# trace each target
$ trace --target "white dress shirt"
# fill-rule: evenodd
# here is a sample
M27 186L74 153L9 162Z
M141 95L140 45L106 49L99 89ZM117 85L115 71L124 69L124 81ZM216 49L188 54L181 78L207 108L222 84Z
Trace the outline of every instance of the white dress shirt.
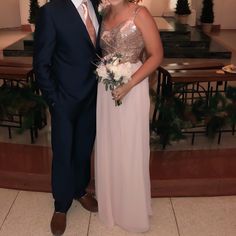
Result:
M99 26L98 22L93 6L90 0L87 0L87 5L89 13L89 15L91 19L96 32L97 35L98 33ZM82 2L83 4L84 0L71 0L74 5L78 11L78 12L84 23L85 24L84 14L84 10L82 6Z

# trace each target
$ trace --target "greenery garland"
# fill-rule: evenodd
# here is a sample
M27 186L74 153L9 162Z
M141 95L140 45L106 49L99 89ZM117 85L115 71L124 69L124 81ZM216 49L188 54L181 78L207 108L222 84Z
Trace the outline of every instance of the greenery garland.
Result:
M191 12L188 0L178 0L176 4L176 8L175 13L178 15L187 15L191 14Z
M192 105L184 103L177 95L183 91L183 85L180 84L174 87L172 94L168 94L165 98L157 96L156 92L154 90L150 90L150 94L152 99L157 105L160 114L157 120L154 121L151 125L151 130L155 132L159 137L159 141L164 147L172 141L181 139L185 137L184 132L187 128L197 127L203 124L205 128L206 135L210 138L214 138L217 132L225 126L235 126L236 122L236 87L229 86L226 91L224 96L220 93L216 93L207 100L202 98L196 99ZM40 113L46 108L46 104L42 97L34 93L31 87L11 87L6 85L0 86L0 121L6 118L6 119L11 120L12 116L16 114L20 114L24 115L22 126L19 130L21 132L32 127L36 123L40 124L41 120Z
M40 8L38 1L39 0L30 0L29 7L29 15L28 22L32 24L35 24L36 23L36 19Z
M23 118L21 127L18 130L20 133L32 127L36 124L39 128L42 120L41 116L46 107L46 104L41 96L38 95L33 92L32 88L28 87L20 88L22 87L11 87L7 85L0 86L0 124L4 122L4 120L9 122L14 121L14 117L21 115Z
M183 102L181 98L177 95L181 94L184 85L179 84L174 87L172 94L168 94L165 98L158 97L156 93L153 89L150 90L150 94L152 99L157 105L159 115L158 119L151 123L151 130L155 132L159 137L159 143L164 147L172 141L182 139L186 136L184 134L186 129L189 129L199 127L205 127L205 134L210 138L214 138L217 133L225 126L229 126L233 127L236 123L236 87L229 86L226 91L224 96L220 93L216 93L211 97L207 100L202 98L196 99L192 105Z
M200 19L201 22L204 23L213 23L214 21L214 16L213 5L214 7L213 3L213 0L203 0L203 5L201 14Z

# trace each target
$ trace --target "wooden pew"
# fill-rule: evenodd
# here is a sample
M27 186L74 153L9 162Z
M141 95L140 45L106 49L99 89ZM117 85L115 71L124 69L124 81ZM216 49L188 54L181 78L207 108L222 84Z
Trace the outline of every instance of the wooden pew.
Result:
M16 67L4 66L0 66L0 85L7 85L5 84L12 86L23 86L27 85L31 86L33 84L34 80L34 76L32 67Z
M0 68L1 66L10 67L19 67L32 68L32 57L5 57L1 59L0 60Z
M199 70L216 69L221 69L224 65L223 63L219 62L206 62L202 63L198 62L182 62L178 63L172 63L164 65L163 66L164 69L168 71L169 70Z
M195 69L196 70L168 70L168 71L170 75L170 82L180 83L184 83L205 82L211 82L216 81L214 82L221 81L236 81L236 74L234 73L228 73L221 70L213 69L203 69L199 70Z
M32 58L25 59L20 61L19 58L5 58L0 60L0 85L3 89L5 88L12 88L12 92L17 87L23 87L27 86L32 87L32 91L39 94L37 89L35 89L34 82L34 75L32 65ZM14 113L9 114L5 117L1 118L0 122L0 126L8 128L9 138L13 137L11 133L11 128L21 128L23 123L22 121L27 114L35 109L36 104L33 104L32 101L26 101L23 110L22 109ZM37 138L38 133L38 129L42 128L47 124L46 111L42 110L40 114L41 119L40 124L33 124L30 129L31 143L35 143L35 138Z
M158 102L160 98L167 99L172 96L174 91L176 93L176 88L179 89L178 96L184 103L193 104L196 99L200 96L208 101L216 92L225 93L228 87L228 83L236 80L236 73L228 73L223 71L222 68L225 64L218 63L198 64L196 63L187 65L173 64L163 67L158 68L158 74L156 93L158 98L156 102L153 114L152 121L153 125L157 119ZM232 129L219 130L218 143L220 143L221 137L222 132L232 132L234 135L235 126L233 126ZM192 133L192 144L194 144L195 133L203 133L206 131L199 131L192 129L186 133ZM176 85L180 86L181 90L180 88L174 86Z

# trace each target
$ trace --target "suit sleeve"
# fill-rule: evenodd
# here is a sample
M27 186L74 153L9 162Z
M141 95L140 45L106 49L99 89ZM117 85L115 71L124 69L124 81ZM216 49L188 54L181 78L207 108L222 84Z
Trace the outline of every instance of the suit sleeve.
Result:
M40 12L37 21L34 36L34 50L33 65L37 84L42 93L43 96L49 105L51 105L56 102L56 89L55 84L51 77L51 69L53 54L55 49L56 39L56 32L54 24L50 15L49 9L47 5L43 6L45 7L40 8Z

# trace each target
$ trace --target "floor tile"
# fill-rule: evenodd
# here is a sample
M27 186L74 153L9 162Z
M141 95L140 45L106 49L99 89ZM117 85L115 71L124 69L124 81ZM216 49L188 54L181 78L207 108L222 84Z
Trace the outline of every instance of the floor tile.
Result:
M162 17L154 17L154 21L155 21L159 30L173 30L173 27Z
M12 128L12 138L10 139L8 135L8 131L7 127L0 127L0 142L5 142L19 144L24 144L31 145L31 143L30 130L26 130L22 133L19 133L17 128ZM51 133L49 125L47 125L47 126L40 130L39 130L38 134L38 138L35 139L35 143L32 145L37 146L50 146L51 142Z
M145 236L178 236L178 232L176 223L170 200L169 198L153 198L152 201L153 212L153 216L151 220L151 228L149 233L145 234Z
M65 236L87 236L89 225L90 216L90 212L81 207L80 203L76 201L74 201L72 206L71 207L67 217L67 228L65 234Z
M102 224L99 220L97 213L92 213L91 218L89 230L89 232L88 236L133 236L144 235L142 234L138 234L126 232L126 231L117 226L110 228L108 228Z
M47 236L51 235L50 233L49 222L53 211L51 195L44 193L24 192L20 192L6 220L4 224L0 233L0 236L11 236L9 235L15 236L17 231L17 236Z
M52 194L46 193L24 192L20 192L4 224L0 233L0 236L47 236L51 236L50 227L50 221L52 216L53 210L53 203L51 195ZM86 236L88 228L89 218L90 213L82 209L78 203L74 203L68 213L67 222L68 222L66 231L64 235L67 236Z
M19 191L15 190L1 189L0 187L0 229L2 225L13 203Z
M236 236L236 196L228 197L222 197L200 198L176 198L172 199L175 212L181 236Z
M153 215L151 219L151 227L149 232L145 233L138 234L132 233L127 232L116 226L110 229L104 226L99 220L97 214L92 214L89 231L89 236L136 236L140 235L149 236L178 236L178 234L173 213L169 199L165 198L155 198L157 199L152 199Z
M12 137L11 139L9 138L8 129L7 127L0 127L0 142L4 142L21 144L25 144L30 145L31 143L30 130L25 130L23 133L19 133L17 128L12 128ZM48 124L43 128L39 130L38 131L38 137L33 145L42 146L50 146L51 144L51 132L50 117L48 109L47 111L47 120Z

